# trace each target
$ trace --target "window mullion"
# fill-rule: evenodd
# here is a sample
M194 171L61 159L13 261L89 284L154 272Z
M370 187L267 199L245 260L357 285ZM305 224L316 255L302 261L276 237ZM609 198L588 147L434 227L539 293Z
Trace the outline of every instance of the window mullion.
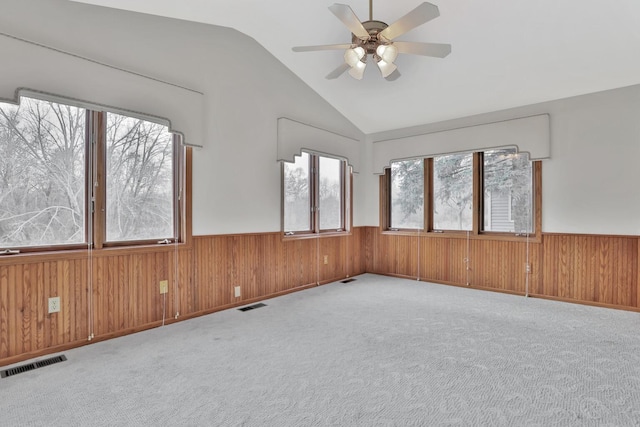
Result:
M311 195L311 200L312 222L311 220L312 229L311 231L318 234L320 230L319 211L319 156L315 155L310 155L311 169L311 186L312 190Z
M186 176L185 172L186 168L186 149L182 143L182 138L176 134L173 136L174 152L174 203L174 210L176 217L174 220L174 237L178 243L186 241L185 218Z
M106 151L105 147L106 137L106 113L94 111L91 115L94 119L92 127L92 145L94 150L93 157L94 161L93 168L93 179L92 187L94 207L93 212L93 229L94 247L98 249L102 248L105 240L106 232L105 228L106 184Z
M424 229L427 233L433 231L433 209L434 203L433 196L434 198L433 183L433 158L426 158L424 161L424 179L423 177L424 194L423 198L424 202Z
M85 185L85 212L84 217L86 226L85 227L85 241L88 245L93 246L94 239L93 230L93 213L94 209L93 188L93 177L94 165L93 156L94 150L93 137L93 118L91 110L86 110L85 115L85 175L84 179Z
M173 133L172 138L172 166L173 186L172 191L173 215L173 236L174 242L180 242L182 233L180 226L181 222L182 202L182 194L181 189L183 188L182 171L181 164L183 163L182 158L183 149L179 135Z
M533 184L532 205L531 213L533 216L532 220L533 228L533 232L539 239L542 232L542 161L532 161Z
M343 231L347 229L346 224L346 216L347 212L346 199L347 188L346 190L346 170L347 166L346 162L340 162L340 191L339 197L340 201L340 209L339 213L340 217L340 227Z
M483 152L475 152L473 155L473 203L472 210L473 214L472 221L472 234L476 235L480 234L481 226L483 223L483 190L484 186L483 183Z
M380 206L379 213L380 221L379 226L381 231L389 230L391 227L390 219L392 206L390 194L391 190L391 168L386 168L383 175L379 175L379 190Z

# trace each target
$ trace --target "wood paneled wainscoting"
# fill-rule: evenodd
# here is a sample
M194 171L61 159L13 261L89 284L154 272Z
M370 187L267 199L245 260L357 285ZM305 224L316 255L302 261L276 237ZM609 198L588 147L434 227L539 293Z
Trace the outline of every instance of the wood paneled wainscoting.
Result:
M579 235L543 233L539 241L496 239L453 238L435 235L414 235L380 232L379 227L367 227L366 234L367 256L365 269L369 272L417 279L439 283L485 289L594 305L640 311L640 272L638 268L640 236Z
M90 251L70 251L0 257L0 367L30 358L178 321L355 275L365 273L365 250L366 228L355 227L350 234L308 239L284 239L280 233L203 236L192 237L190 244L129 248L113 248ZM61 312L48 314L48 297L60 296ZM160 294L160 281L168 280L168 293ZM241 288L241 297L234 297L234 286Z
M639 236L543 234L539 241L453 238L447 236L382 233L378 227L357 227L348 235L303 239L283 239L281 233L268 233L193 237L188 244L94 250L20 255L0 258L0 366L42 355L182 320L367 272L411 278L453 285L492 290L623 309L640 310ZM61 298L61 312L47 314L47 299L54 296ZM159 281L169 282L168 294L159 294ZM241 288L241 297L234 297L235 286Z

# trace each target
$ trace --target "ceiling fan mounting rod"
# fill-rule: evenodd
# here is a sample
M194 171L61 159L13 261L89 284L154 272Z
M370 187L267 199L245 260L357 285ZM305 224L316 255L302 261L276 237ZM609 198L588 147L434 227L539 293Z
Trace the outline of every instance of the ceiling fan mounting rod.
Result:
M372 21L373 19L373 10L372 12L373 4L373 0L369 0L369 20Z

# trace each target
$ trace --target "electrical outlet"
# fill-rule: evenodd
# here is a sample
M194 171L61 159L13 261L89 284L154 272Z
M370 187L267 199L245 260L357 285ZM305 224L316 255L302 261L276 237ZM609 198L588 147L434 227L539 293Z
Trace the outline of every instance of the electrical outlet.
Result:
M527 273L531 273L531 264L529 263L525 263L525 272Z
M52 297L48 299L48 314L60 312L60 297Z
M324 255L324 264L327 265L328 263L328 255Z
M241 287L239 286L235 286L234 289L234 296L236 297L240 297L241 295Z
M159 283L160 290L160 294L166 294L168 291L168 280L161 280Z

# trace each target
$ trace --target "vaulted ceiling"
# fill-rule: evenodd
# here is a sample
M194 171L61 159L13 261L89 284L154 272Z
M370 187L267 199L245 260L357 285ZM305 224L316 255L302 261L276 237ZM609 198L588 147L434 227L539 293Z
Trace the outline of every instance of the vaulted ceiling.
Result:
M325 76L343 62L343 51L293 53L292 46L349 43L351 34L328 9L335 0L234 0L74 0L80 2L234 28L252 37L366 134L445 120L640 83L640 0L618 0L607 2L588 0L500 0L492 1L464 0L432 0L439 8L441 16L401 36L398 40L445 43L452 44L452 53L444 59L400 54L396 62L402 77L392 82L384 80L375 66L367 67L364 79L358 82L346 73L336 80L326 80ZM373 0L373 18L390 24L420 4L420 0ZM337 0L350 5L361 21L368 20L369 4L368 0Z

